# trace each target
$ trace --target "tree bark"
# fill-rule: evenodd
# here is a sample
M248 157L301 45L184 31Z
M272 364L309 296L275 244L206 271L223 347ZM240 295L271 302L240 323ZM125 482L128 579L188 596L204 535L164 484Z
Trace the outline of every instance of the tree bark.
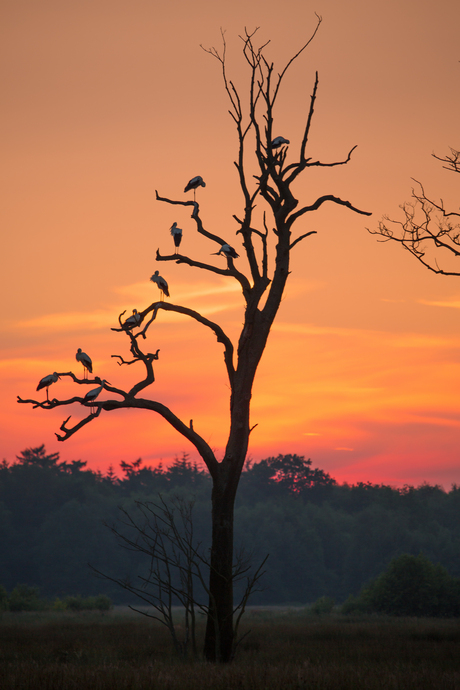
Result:
M207 620L204 648L205 658L209 661L227 662L232 659L234 642L233 619L233 580L232 576L233 562L233 526L235 491L229 490L228 482L220 478L213 484L212 497L212 537L209 591L209 614Z

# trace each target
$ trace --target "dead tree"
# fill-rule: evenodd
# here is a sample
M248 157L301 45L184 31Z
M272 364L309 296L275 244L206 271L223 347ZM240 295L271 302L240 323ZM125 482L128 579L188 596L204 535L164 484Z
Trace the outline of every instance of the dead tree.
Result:
M237 225L236 238L241 241L248 269L237 267L231 252L225 250L227 239L205 229L198 201L165 198L156 192L157 201L191 208L191 217L197 231L226 256L226 267L222 268L179 253L164 256L157 250L156 261L172 261L223 276L240 284L245 311L243 327L236 347L221 327L192 309L163 301L153 302L125 325L119 316L119 329L130 341L131 361L117 355L120 365L141 363L145 370L145 378L126 391L105 383L105 390L117 397L91 403L94 412L74 426L68 426L70 417L62 425L58 440L65 440L105 411L135 408L149 410L160 415L195 447L209 470L212 480L212 536L209 589L210 597L204 651L207 660L230 661L234 646L233 587L232 583L234 502L251 432L250 405L255 375L281 302L290 270L291 251L307 238L315 234L316 230L303 227L294 234L296 223L329 202L360 214L371 215L338 196L325 194L300 205L292 189L302 172L313 168L342 166L349 162L356 145L342 159L331 162L320 161L307 154L319 81L316 73L304 127L299 143L290 147L287 139L279 146L279 132L275 130L274 113L285 75L294 62L304 53L319 29L321 18L317 17L316 26L311 36L279 73L265 56L267 44L256 48L255 32L242 35L242 52L249 72L248 107L244 107L239 91L227 73L225 36L221 51L213 48L206 51L218 61L229 102L229 111L237 132L238 148L235 164L243 197L242 213L233 216ZM222 345L230 392L230 420L224 456L219 459L191 422L186 423L161 402L141 397L140 393L154 382L153 362L159 354L146 353L140 348L149 328L160 314L169 310L195 320L211 331ZM45 409L76 403L89 406L80 396L67 400L53 399L49 401L18 400ZM79 385L102 382L98 379L81 380L69 372L58 375L69 376ZM247 171L256 165L255 176Z
M427 196L422 184L416 180L417 188L412 188L412 201L404 203L400 207L403 212L403 220L393 220L386 216L379 223L378 229L374 230L368 229L371 234L381 235L383 241L395 241L399 243L427 268L434 273L450 276L460 276L460 268L456 268L450 260L460 256L460 213L456 211L446 211L443 200L435 201ZM451 148L451 153L443 158L433 154L434 158L444 163L444 168L455 173L460 173L460 152Z
M149 608L139 609L130 605L132 610L158 621L168 629L176 652L182 659L191 656L195 659L199 658L196 629L197 611L207 616L214 613L209 607L210 593L208 587L209 559L204 545L195 539L193 516L194 499L188 500L177 496L167 501L159 493L157 501L135 501L136 510L119 507L120 517L116 524L106 524L123 548L144 556L147 569L134 580L111 576L91 566L96 575L115 583L134 596ZM241 549L234 560L232 576L233 583L243 585L239 603L233 608L236 616L234 651L241 640L237 639L238 624L245 611L249 597L254 592L261 591L260 584L267 555L256 569L252 569L249 558ZM182 625L178 625L176 606L183 610Z

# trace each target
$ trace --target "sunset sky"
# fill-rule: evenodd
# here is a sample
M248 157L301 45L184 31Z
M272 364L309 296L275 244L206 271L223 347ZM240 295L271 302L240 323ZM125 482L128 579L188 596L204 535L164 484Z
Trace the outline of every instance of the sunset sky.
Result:
M292 161L300 143L316 69L319 73L319 88L308 154L323 161L341 160L357 145L349 165L306 171L294 188L302 203L312 203L320 194L334 194L373 214L369 219L331 204L299 221L298 232L318 231L294 249L290 281L254 387L250 455L255 460L281 453L298 453L340 481L366 481L405 484L460 482L460 278L433 275L395 243L380 243L365 228L375 229L383 215L400 218L399 204L409 200L413 178L423 181L427 194L458 211L460 179L432 157L460 147L459 0L389 0L380 4L362 0L260 0L132 1L110 0L6 0L0 9L2 230L0 457L12 461L23 448L43 444L66 460L86 460L92 469L118 468L120 461L168 462L185 451L198 460L194 448L154 413L132 411L105 413L63 444L54 435L70 413L74 422L84 415L79 407L42 411L16 403L16 397L45 399L35 391L39 379L54 371L82 373L74 358L79 346L93 358L95 374L119 387L130 386L141 367L119 367L111 354L129 355L127 338L110 330L123 310L144 309L160 294L149 279L156 268L169 282L172 302L202 311L235 338L242 321L243 298L232 280L171 263L156 264L155 251L172 252L169 228L174 220L185 230L181 251L196 259L226 265L221 257L209 257L215 246L196 235L189 209L157 203L154 190L169 198L186 199L182 189L191 177L202 174L208 185L198 193L203 222L243 253L233 215L243 211L234 164L238 145L217 61L199 47L221 46L220 28L226 31L229 74L244 97L248 76L238 35L258 27L259 43L271 40L266 52L279 71L315 30L315 11L324 18L316 39L288 73L275 114L276 133L291 139ZM160 350L155 382L147 394L193 424L221 457L225 447L228 419L228 393L221 347L210 332L180 315L163 313L149 332L148 351ZM49 391L60 398L82 393L63 380ZM241 257L237 266L246 272L248 263Z

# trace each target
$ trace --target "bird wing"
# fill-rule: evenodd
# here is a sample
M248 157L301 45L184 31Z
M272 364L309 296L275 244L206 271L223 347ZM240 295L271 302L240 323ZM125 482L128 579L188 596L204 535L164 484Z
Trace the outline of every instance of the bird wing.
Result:
M84 398L85 401L91 401L97 398L100 393L102 390L102 386L98 387L87 392L87 393Z

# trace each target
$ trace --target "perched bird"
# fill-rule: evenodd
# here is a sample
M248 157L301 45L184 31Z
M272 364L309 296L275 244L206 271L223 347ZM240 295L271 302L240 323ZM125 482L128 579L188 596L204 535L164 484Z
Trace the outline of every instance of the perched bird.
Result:
M99 395L104 388L104 384L108 383L110 385L109 381L103 380L102 381L101 385L87 392L84 398L84 402L87 402L92 403ZM93 409L91 406L91 413Z
M274 139L271 143L271 148L273 149L278 148L283 145L287 145L290 144L290 141L281 136L279 136Z
M82 352L81 348L78 348L76 355L76 360L82 364L84 371L84 378L87 378L87 372L92 373L92 361L90 357L86 353Z
M123 327L127 330L129 330L141 324L142 318L140 314L139 315L136 309L133 309L133 315L127 318L123 324Z
M46 376L41 379L38 385L36 390L38 391L44 388L46 388L47 401L49 401L48 394L48 389L51 384L57 382L57 380L61 378L60 377L55 371L54 373Z
M156 283L160 290L161 298L162 300L165 294L168 298L170 296L167 282L164 278L159 275L158 269L150 278L151 281Z
M175 247L175 252L177 255L177 250L180 245L182 238L182 229L178 227L176 222L174 222L170 229L171 235L173 236Z
M230 258L235 259L239 257L234 248L227 244L223 244L218 252L217 252L212 255L218 255L223 254L226 258Z
M193 178L187 183L187 184L183 192L187 192L193 189L194 191L194 201L196 197L195 198L196 189L200 186L205 187L206 185L201 176L197 176Z

